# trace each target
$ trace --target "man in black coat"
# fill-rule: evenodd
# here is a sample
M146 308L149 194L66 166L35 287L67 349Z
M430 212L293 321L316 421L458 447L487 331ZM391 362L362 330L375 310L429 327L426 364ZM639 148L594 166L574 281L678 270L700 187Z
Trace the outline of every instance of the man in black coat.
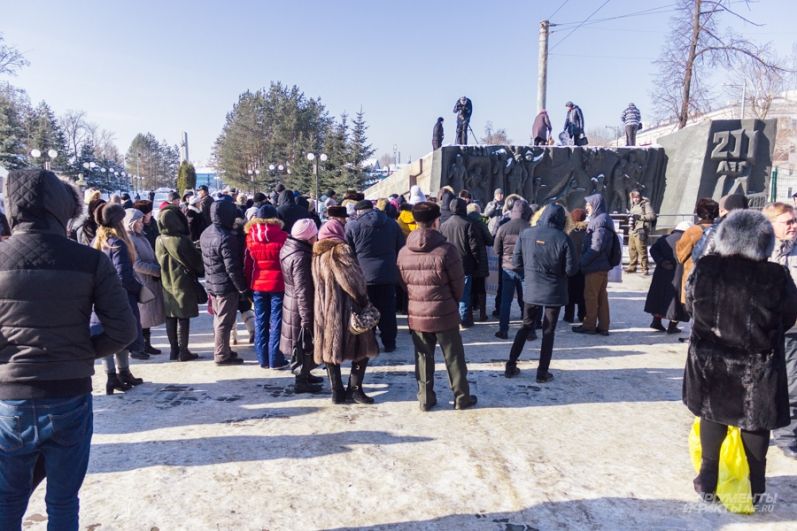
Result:
M443 117L438 117L433 129L433 135L432 142L433 150L439 149L442 145L444 137L443 122L444 121Z
M214 359L217 365L232 365L244 363L230 348L230 336L236 320L240 298L249 290L243 272L243 253L240 238L233 230L238 212L233 202L228 199L222 199L214 202L211 208L211 216L213 224L204 230L200 239L207 291L213 297L214 327Z
M458 99L454 107L453 112L457 113L457 118L456 143L462 145L467 145L467 133L472 112L472 103L470 99L465 96Z
M539 363L536 379L537 383L546 383L554 378L548 370L552 356L556 323L561 309L568 301L568 277L577 273L578 269L575 250L571 240L564 232L566 213L560 205L551 204L546 206L536 226L523 231L513 251L513 263L516 268L522 268L524 272L524 310L523 325L515 337L506 366L505 376L509 378L518 374L517 361L526 342L529 332L533 331L535 323L543 311L542 340Z
M211 217L211 206L215 200L210 195L207 185L202 185L197 188L198 201L197 206L205 227L210 226L212 222ZM179 206L179 195L178 198L178 202L176 206Z
M479 247L484 244L481 240L480 233L471 220L467 218L466 203L463 198L455 198L450 201L449 206L452 216L440 226L440 231L449 243L453 244L462 258L465 277L465 285L464 292L459 304L459 311L462 327L467 328L474 325L471 301L471 291L473 280L473 276L479 268Z
M522 268L517 268L514 264L514 252L521 233L529 227L532 211L527 201L518 198L513 204L509 221L499 227L494 240L494 249L499 261L499 265L501 269L500 298L499 331L494 335L500 339L508 339L508 329L512 302L516 292L521 311L524 309L522 288L523 272Z
M277 212L284 225L283 230L289 234L294 224L298 219L312 218L308 210L296 204L295 196L292 190L286 189L279 193L277 205Z
M379 330L385 353L395 351L397 330L396 313L396 292L395 288L399 281L399 273L397 265L397 255L404 243L404 237L397 223L375 208L369 200L362 200L355 205L356 219L346 224L345 230L347 242L357 258L366 281L369 300L380 311Z
M136 339L137 327L126 293L109 258L97 250L66 238L67 222L81 213L80 194L69 184L58 179L54 173L42 170L13 170L6 177L4 194L12 236L0 245L0 410L4 443L0 445L0 499L4 508L0 512L0 529L19 529L33 488L43 477L43 469L48 479L46 499L50 529L78 529L78 493L88 467L93 421L91 383L95 360L120 351ZM90 317L93 311L102 326L96 335L90 335Z

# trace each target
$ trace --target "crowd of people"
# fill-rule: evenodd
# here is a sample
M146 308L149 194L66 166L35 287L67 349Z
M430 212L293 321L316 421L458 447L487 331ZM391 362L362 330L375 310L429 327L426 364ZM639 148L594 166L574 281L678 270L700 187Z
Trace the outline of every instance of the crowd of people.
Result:
M162 354L151 342L151 329L165 324L171 361L188 363L201 357L190 350L190 325L204 303L213 317L213 361L220 367L245 363L234 348L239 342L235 324L241 317L260 368L293 371L296 393L320 393L324 380L310 372L321 365L326 369L333 404L375 402L363 388L368 362L380 353L397 350L397 315L405 313L414 348L419 407L424 412L438 405L434 384L434 352L440 343L457 410L478 404L469 387L462 334L478 321L487 321L488 246L493 248L500 267L493 316L498 317L497 338L508 339L512 303L516 298L523 319L508 350L504 376L514 379L525 344L542 334L536 382L550 383L556 327L561 315L578 335L609 336L608 273L622 262L622 240L600 194L586 196L583 207L569 210L562 204L537 205L498 189L483 211L467 191L444 186L433 198L414 185L408 194L370 200L351 189L340 198L332 189L316 200L282 187L248 197L229 188L212 196L206 186L182 197L176 193L158 206L150 200L104 201L98 190L86 189L83 199L73 186L46 170L14 170L6 180L6 210L13 235L0 245L0 328L0 419L19 419L16 426L3 426L14 444L3 446L3 478L0 482L1 528L17 529L31 491L44 476L49 477L47 499L50 524L60 529L76 528L78 490L86 471L92 428L91 395L94 360L101 357L106 373L106 392L127 391L144 382L131 372L130 359L143 360ZM696 203L696 224L684 221L650 248L655 268L645 308L655 330L679 334L678 324L693 319L684 383L684 403L701 419L702 467L693 487L704 496L716 490L720 446L728 426L741 426L755 496L763 495L766 455L771 429L786 454L796 458L795 383L797 376L797 257L797 222L792 205L773 203L760 212L748 209L744 195L730 195L717 202L705 197ZM656 217L648 200L637 191L630 192L628 271L648 272L648 245ZM67 446L58 444L52 433L77 442ZM344 385L341 366L351 362L349 379Z

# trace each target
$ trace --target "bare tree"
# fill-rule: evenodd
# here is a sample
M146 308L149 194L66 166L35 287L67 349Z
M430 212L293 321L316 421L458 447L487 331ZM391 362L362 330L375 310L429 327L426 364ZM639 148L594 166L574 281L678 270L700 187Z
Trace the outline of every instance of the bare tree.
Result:
M786 69L772 61L768 45L757 45L728 29L721 33L718 27L723 16L730 16L758 26L731 7L731 0L678 0L677 13L671 21L672 29L661 56L656 62L660 69L653 94L660 116L676 118L680 129L686 125L689 118L707 111L709 103L709 90L703 83L707 78L708 70L712 68L732 68L739 65L742 60L751 61L764 71L785 73ZM745 0L744 4L749 6L749 1Z
M85 119L86 113L83 111L69 110L60 117L59 122L66 138L67 143L71 151L71 156L78 157L82 146L88 137L88 133L86 129L87 124Z
M586 135L589 141L590 146L610 147L619 145L618 139L612 131L619 132L619 128L595 127L586 131Z
M5 44L5 40L1 32L0 34L0 75L4 74L15 75L22 68L28 65L29 63L22 53L12 46Z
M508 138L505 129L494 129L493 123L490 120L485 123L484 135L480 140L482 144L495 145L511 145L512 140Z
M384 153L384 154L380 156L379 161L380 167L386 168L390 166L394 161L393 159L393 155L388 153Z
M783 92L786 85L787 77L784 71L764 68L756 61L745 57L741 62L741 70L745 87L745 101L746 115L750 115L760 119L766 118L769 113L773 100ZM738 87L734 86L736 90L734 99L738 98Z

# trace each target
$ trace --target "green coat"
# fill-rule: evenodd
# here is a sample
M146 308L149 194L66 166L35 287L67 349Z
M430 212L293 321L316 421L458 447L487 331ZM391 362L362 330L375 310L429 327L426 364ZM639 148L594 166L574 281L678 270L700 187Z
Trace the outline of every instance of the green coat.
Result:
M158 221L160 235L156 242L156 257L161 269L161 281L163 289L165 313L167 317L180 318L190 318L198 316L198 303L192 276L204 276L204 269L201 253L191 241L187 219L177 206L169 206L161 209Z

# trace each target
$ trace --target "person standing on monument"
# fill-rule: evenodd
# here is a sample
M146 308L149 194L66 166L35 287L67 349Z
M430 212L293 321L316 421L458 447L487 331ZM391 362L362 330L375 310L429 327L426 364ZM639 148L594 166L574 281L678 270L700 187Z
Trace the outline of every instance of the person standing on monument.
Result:
M564 130L571 139L572 139L573 145L578 146L586 145L587 141L584 132L585 127L583 114L579 106L575 105L571 100L566 103L567 112Z
M629 194L631 206L628 217L629 227L629 265L625 271L629 273L636 272L638 262L641 268L644 275L648 275L649 271L648 250L647 249L648 237L652 228L652 224L656 219L656 214L648 199L642 196L639 190L634 190Z
M460 145L467 145L467 133L469 125L469 121L472 114L472 103L470 99L465 96L460 97L453 108L453 112L457 113L457 122L456 143Z
M432 144L433 150L439 149L442 145L444 137L443 121L444 121L443 117L438 117L433 129L433 133Z
M628 107L623 112L621 116L621 120L623 123L625 128L626 142L626 146L636 146L636 133L642 127L641 120L641 113L634 103L629 103Z
M548 142L551 136L552 127L550 119L546 109L542 109L537 115L534 120L532 128L532 137L534 146L541 145L546 145Z

